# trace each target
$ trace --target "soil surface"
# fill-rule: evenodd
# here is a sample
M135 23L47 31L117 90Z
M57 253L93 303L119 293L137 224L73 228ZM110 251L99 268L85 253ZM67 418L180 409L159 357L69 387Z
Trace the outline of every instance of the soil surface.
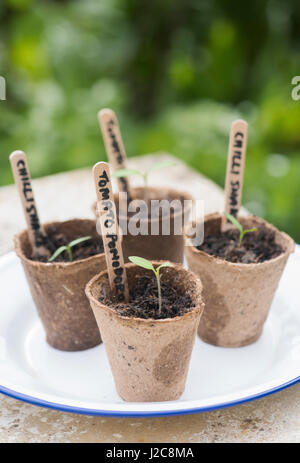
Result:
M104 296L99 298L99 301L112 308L122 316L149 319L160 319L173 318L177 316L180 316L194 308L189 294L181 294L174 288L169 285L166 285L163 281L163 271L161 277L162 310L160 314L158 313L159 309L157 284L155 276L145 276L137 278L135 283L130 289L130 294L129 303L126 304L114 303L111 298Z
M275 242L275 232L265 227L259 227L258 231L245 234L240 248L238 247L239 241L239 230L229 230L223 233L215 234L206 237L202 245L198 246L197 249L230 262L237 263L260 263L274 258L281 254L283 250L281 246Z
M93 237L91 239L78 244L71 248L72 251L73 261L81 260L104 252L103 244L101 239ZM51 253L51 255L60 247L67 244L71 241L84 236L80 235L74 236L71 240L67 239L62 232L58 231L55 226L50 226L47 230L46 240L45 245ZM63 251L52 263L59 262L70 262L69 257L67 251ZM48 262L48 257L44 255L36 257L31 257L32 260L43 262Z

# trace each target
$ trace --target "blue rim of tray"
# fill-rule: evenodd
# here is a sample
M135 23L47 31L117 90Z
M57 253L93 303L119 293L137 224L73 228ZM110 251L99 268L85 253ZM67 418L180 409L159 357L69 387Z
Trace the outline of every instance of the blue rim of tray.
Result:
M268 389L257 394L250 395L238 400L234 400L214 405L188 408L178 410L174 409L157 411L117 411L111 410L91 409L83 407L77 407L48 401L24 394L2 386L0 386L0 392L8 396L30 404L65 412L87 415L112 417L137 418L155 417L175 415L181 415L207 412L243 404L252 401L262 398L287 388L300 382L300 376L275 387Z

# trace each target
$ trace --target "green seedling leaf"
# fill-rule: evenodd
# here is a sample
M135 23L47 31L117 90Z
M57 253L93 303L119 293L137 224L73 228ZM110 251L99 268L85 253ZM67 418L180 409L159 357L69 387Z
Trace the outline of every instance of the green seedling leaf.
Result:
M161 268L168 267L173 267L173 265L168 261L166 262L165 262L159 266L156 270L160 270Z
M259 230L255 227L255 228L248 229L244 230L244 233L255 232Z
M86 237L83 237L76 239L72 241L68 244L68 248L69 246L70 248L85 241L89 240L93 237L89 236L84 236Z
M230 222L241 232L243 232L243 230L242 226L235 217L230 214L225 212L225 215Z
M156 170L159 170L167 167L171 167L176 165L177 163L174 161L162 161L160 162L154 163L148 170L148 172Z
M48 262L52 262L53 261L63 252L67 250L67 247L66 246L62 246L58 248L48 260Z
M143 176L143 173L138 170L134 169L130 169L124 168L123 169L119 169L112 174L112 176L116 178L125 177L133 175L138 175Z
M149 169L144 172L142 172L136 169L129 169L125 168L119 169L112 174L112 176L116 178L125 177L133 175L138 175L142 177L143 177L145 190L146 188L147 190L148 182L148 177L150 172L153 171L176 165L176 161L161 161L163 162L158 162L153 164Z
M57 249L49 259L48 262L51 262L55 260L62 252L67 251L69 258L70 261L74 260L73 259L71 248L79 244L92 238L91 236L86 236L74 240L69 243L67 244L69 245L62 246Z
M253 229L249 229L243 230L242 228L242 231L240 233L239 243L238 247L240 248L242 243L243 238L246 233L254 232L257 231L257 228L251 228Z
M141 257L135 256L131 256L127 258L133 263L143 268L153 270L154 272L154 268L151 262L148 260Z

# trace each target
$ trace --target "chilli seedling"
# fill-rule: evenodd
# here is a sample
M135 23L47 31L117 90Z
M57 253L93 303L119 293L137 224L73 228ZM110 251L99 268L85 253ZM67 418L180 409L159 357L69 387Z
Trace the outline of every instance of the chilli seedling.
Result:
M230 214L225 212L225 215L230 222L237 228L240 234L239 239L238 248L240 248L245 234L257 231L257 228L246 229L244 230L242 226L235 217Z
M117 178L131 176L136 175L142 177L144 181L144 184L145 190L148 186L148 179L150 172L168 167L170 167L176 165L176 161L161 161L163 162L158 162L153 164L150 168L145 171L140 171L136 169L131 169L123 168L119 169L113 173L113 177Z
M91 236L86 236L74 240L70 242L66 245L59 247L48 260L48 262L51 262L55 260L62 252L67 251L69 258L70 262L71 260L72 262L73 258L72 248L77 245L90 239L91 239Z
M160 278L160 269L164 267L174 267L171 263L167 261L162 264L156 268L154 268L153 264L148 260L144 258L136 256L131 256L127 258L133 263L143 268L148 269L153 271L156 278L158 290L158 296L159 306L158 313L159 317L161 315L162 305L161 289Z

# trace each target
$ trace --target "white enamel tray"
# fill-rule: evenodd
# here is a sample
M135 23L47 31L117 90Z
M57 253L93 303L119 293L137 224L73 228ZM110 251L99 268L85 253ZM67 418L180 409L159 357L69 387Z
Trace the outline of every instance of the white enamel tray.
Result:
M235 349L213 347L197 339L193 353L185 392L179 400L170 402L152 403L126 403L117 395L103 345L82 352L72 353L61 352L46 345L43 328L37 316L22 269L14 252L0 257L0 293L1 297L0 320L0 392L12 397L34 404L59 410L85 414L128 417L137 416L158 416L208 411L242 403L262 397L294 384L300 380L300 291L299 287L300 269L300 246L296 246L296 251L290 258L284 273L261 338L258 342L251 346Z

